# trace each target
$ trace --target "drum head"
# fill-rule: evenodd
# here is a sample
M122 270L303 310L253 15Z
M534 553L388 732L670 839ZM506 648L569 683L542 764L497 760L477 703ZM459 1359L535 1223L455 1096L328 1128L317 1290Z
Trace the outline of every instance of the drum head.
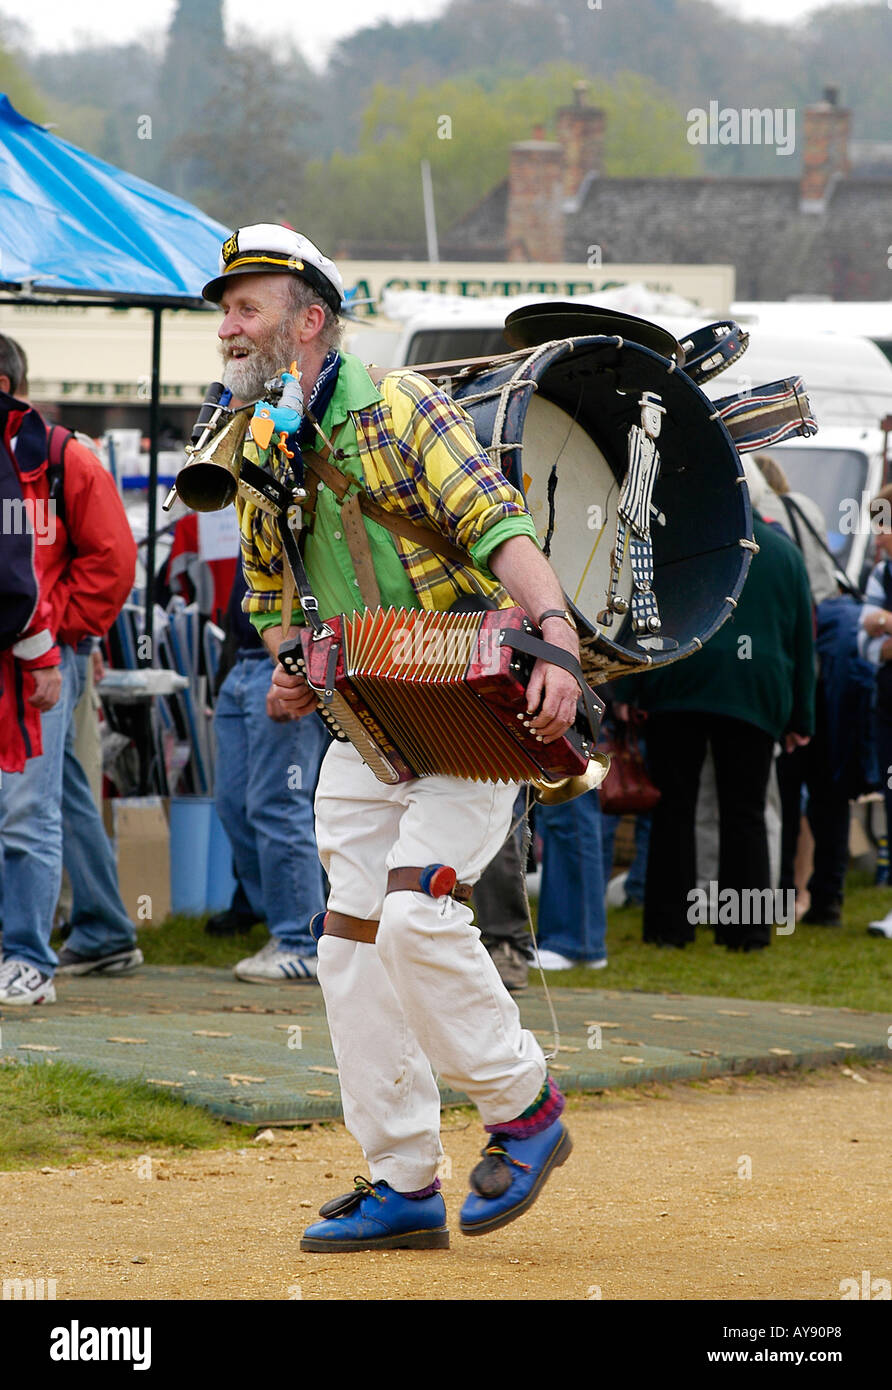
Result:
M752 554L740 541L752 541L752 521L739 457L713 406L694 383L667 360L644 347L600 336L559 342L522 360L499 363L456 387L455 396L472 417L478 438L526 497L541 544L551 531L550 561L577 613L583 648L583 665L590 683L669 662L696 651L731 613ZM651 637L633 632L631 611L605 615L617 529L617 508L628 468L630 427L641 425L642 392L655 393L665 410L657 440L659 462L649 518L653 581L662 628ZM629 605L633 589L632 561L627 545L615 594Z
M616 526L616 507L621 487L601 449L581 425L554 403L537 395L530 401L523 432L524 490L540 544L546 541L550 520L548 488L552 467L556 466L558 482L554 495L553 533L550 559L568 599L585 615L593 616L603 608L610 578L611 553ZM622 569L618 594L628 601L631 593L631 570L627 564Z
M547 302L523 306L510 313L505 320L504 336L509 345L515 349L537 346L548 342L585 335L616 336L647 347L665 357L674 358L680 366L684 361L684 351L671 333L654 323L614 310L576 303Z

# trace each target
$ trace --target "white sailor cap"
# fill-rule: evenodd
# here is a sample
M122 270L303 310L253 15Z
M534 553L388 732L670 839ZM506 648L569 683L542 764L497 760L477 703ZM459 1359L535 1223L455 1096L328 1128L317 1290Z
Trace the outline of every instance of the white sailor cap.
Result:
M341 313L345 293L342 278L335 264L321 253L310 240L292 229L278 224L255 224L235 231L224 243L221 251L219 275L205 286L202 292L204 298L215 303L220 303L227 281L231 276L254 273L291 273L311 285L335 313Z

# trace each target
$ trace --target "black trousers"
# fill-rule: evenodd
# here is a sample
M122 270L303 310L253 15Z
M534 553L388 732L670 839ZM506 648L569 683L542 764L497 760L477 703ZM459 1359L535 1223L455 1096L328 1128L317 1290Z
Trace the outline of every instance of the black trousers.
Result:
M720 814L719 891L770 888L768 845L764 819L766 795L775 739L752 724L712 713L651 713L645 729L649 771L662 796L653 813L644 902L644 941L680 945L695 940L697 918L691 915L692 893L697 887L695 824L698 789L707 746L712 748ZM770 921L735 925L714 924L716 942L734 948L768 945L772 937Z

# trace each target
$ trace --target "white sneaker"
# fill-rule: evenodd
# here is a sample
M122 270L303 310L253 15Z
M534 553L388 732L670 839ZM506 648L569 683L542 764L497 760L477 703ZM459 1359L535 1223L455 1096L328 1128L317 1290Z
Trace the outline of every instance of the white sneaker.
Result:
M0 1004L11 1006L22 1006L35 1004L56 1002L56 994L51 976L42 974L39 970L25 962L5 959L0 967Z
M245 981L264 984L277 984L293 981L297 982L316 980L316 958L299 954L283 946L279 939L271 937L269 942L256 954L237 963L234 968L235 977Z
M876 936L880 936L892 940L892 913L890 913L883 919L870 922L867 927L867 933Z
M609 881L606 891L606 905L615 908L621 908L625 905L626 899L625 889L628 877L628 870L615 876Z
M605 957L585 961L586 968L596 970L607 968L608 963L608 959Z
M559 971L571 969L582 964L582 962L570 959L546 948L538 949L538 962L543 970L550 971Z

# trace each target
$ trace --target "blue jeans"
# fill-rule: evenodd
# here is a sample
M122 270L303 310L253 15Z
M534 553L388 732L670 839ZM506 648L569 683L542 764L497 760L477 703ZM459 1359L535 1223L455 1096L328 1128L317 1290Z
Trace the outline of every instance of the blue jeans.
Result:
M574 960L586 961L604 958L606 954L606 916L601 814L598 791L594 789L568 802L554 806L536 805L536 821L544 842L538 920L538 945Z
M65 945L83 956L101 956L134 945L137 936L118 893L116 861L88 783L74 750L73 714L86 682L88 656L61 646L62 693L55 707L41 716L43 755L28 761L23 772L3 775L0 790L0 844L3 867L3 957L25 961L46 974L53 974L58 961L49 944L54 910L58 899L63 858L73 887L72 931Z
M310 919L325 906L322 871L316 847L313 801L321 760L328 746L328 735L316 714L288 723L275 723L266 713L266 697L273 669L269 658L239 658L221 686L215 710L216 762L216 806L232 847L235 869L253 911L268 922L270 933L290 949L305 955L315 954L315 943L309 932Z
M651 813L643 813L635 816L634 837L635 851L633 861L629 868L625 885L625 901L641 905L644 901L644 895L651 824ZM602 815L603 833L604 863L605 884L609 882L613 865L614 840L620 817L612 815Z

